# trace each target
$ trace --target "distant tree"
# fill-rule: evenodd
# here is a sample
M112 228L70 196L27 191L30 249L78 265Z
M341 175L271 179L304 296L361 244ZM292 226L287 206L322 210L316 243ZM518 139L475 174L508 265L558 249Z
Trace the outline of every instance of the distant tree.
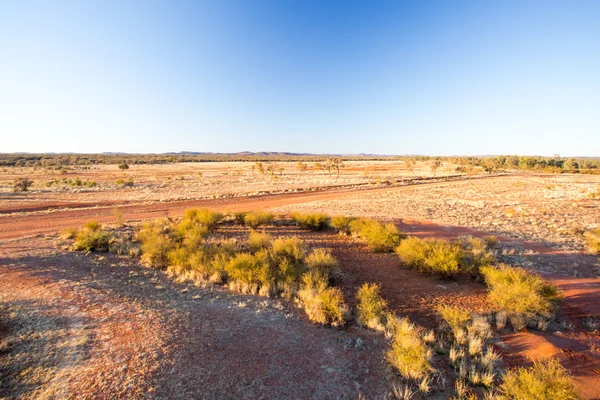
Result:
M27 192L32 185L33 185L33 181L27 177L20 177L22 178L17 178L14 182L13 187L13 191L16 192Z
M124 163L120 164L118 168L122 170L126 170L129 169L129 165L127 163Z
M256 168L261 175L263 175L265 174L265 170L262 162L256 162L255 165Z
M314 162L314 164L313 164L315 169L317 170L324 171L325 169L324 165L322 163L318 162Z
M407 159L405 162L407 170L412 174L414 175L414 171L415 165L416 163L414 159Z
M280 176L282 176L284 171L284 168L283 167L279 167L278 169Z
M433 174L433 176L436 176L436 173L438 169L441 165L442 164L441 161L436 159L436 160L433 161L430 167L431 171Z
M301 161L300 160L297 164L297 169L302 173L303 173L308 169L308 165Z
M563 166L565 170L575 170L579 169L579 166L575 159L569 159L564 162Z

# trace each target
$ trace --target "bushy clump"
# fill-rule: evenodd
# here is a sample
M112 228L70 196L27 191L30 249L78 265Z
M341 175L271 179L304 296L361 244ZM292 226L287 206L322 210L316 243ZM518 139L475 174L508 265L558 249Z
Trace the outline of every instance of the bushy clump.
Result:
M233 257L226 266L227 273L230 279L237 289L244 293L250 293L255 294L260 292L266 294L270 294L274 287L275 276L269 260L269 254L265 249L252 254L248 253L240 253Z
M260 226L264 225L268 225L272 223L275 218L273 214L259 211L254 211L244 216L244 224L250 228L255 229Z
M325 275L316 271L309 271L302 276L302 286L298 293L298 297L310 320L314 322L336 326L341 326L347 321L348 308L345 303L340 289L328 287L328 280Z
M584 233L584 235L589 251L593 253L600 253L600 228L598 229L592 230Z
M245 223L245 218L248 213L249 212L244 211L242 212L238 212L234 214L234 218L237 224L242 225L246 224Z
M257 251L263 249L270 248L272 240L272 236L264 232L260 232L252 230L249 234L248 241L249 246L253 251Z
M496 257L492 250L498 244L493 241L498 239L491 237L487 237L483 239L470 236L459 239L459 242L463 250L463 260L461 260L461 269L470 271L476 273L478 273L481 267L492 265L496 263Z
M421 379L428 375L432 368L430 364L431 351L426 345L421 338L421 330L406 318L401 319L395 318L391 318L388 322L389 333L392 338L392 342L391 349L386 353L386 357L389 363L404 377L410 379Z
M465 332L471 320L471 313L467 310L459 307L447 305L441 305L436 308L438 312L451 329L455 336L456 337L462 334L460 331Z
M445 241L430 239L422 239L415 237L409 237L401 242L396 251L402 261L408 265L422 272L434 273L443 276L451 276L460 271L464 255L464 252L460 244Z
M141 261L147 265L154 268L166 268L169 263L169 252L175 248L175 243L171 237L172 230L171 226L167 220L161 220L144 223L137 234L136 238L140 243L142 254Z
M119 178L121 179L117 179L115 183L122 188L128 187L132 187L134 186L134 182L132 178L125 179Z
M368 246L375 252L391 252L400 242L405 236L405 235L401 233L395 225L390 223L382 223L377 221L366 219L353 220L350 225L351 231L367 242Z
M546 282L538 275L521 268L501 265L497 267L483 267L481 271L488 286L488 301L495 306L497 310L505 312L509 315L521 316L528 319L533 318L539 315L546 317L551 317L554 307L554 301L560 297L560 293L556 287Z
M364 283L358 290L356 296L358 301L357 308L357 321L359 324L375 330L383 330L386 322L386 315L387 303L380 295L380 286L374 283Z
M17 193L20 192L27 192L34 182L30 179L27 177L21 177L16 179L13 183L13 191Z
M547 399L560 400L569 400L580 399L575 390L573 380L566 369L561 366L557 359L551 359L544 361L534 362L533 366L527 368L523 367L508 371L499 389L503 396L508 399L523 400L543 400Z
M341 234L350 235L351 233L351 224L356 218L339 215L340 216L335 216L331 218L330 225L335 229Z
M88 221L81 230L70 231L68 236L74 239L74 242L72 248L77 251L84 251L107 252L109 251L109 246L114 239L112 234L103 230L101 224L97 221Z
M292 213L291 217L298 226L304 229L315 231L326 229L328 227L330 219L328 215L321 213Z
M285 238L278 238L272 242L272 251L273 259L278 263L284 260L288 261L292 265L297 266L303 263L306 251L304 242L297 237L289 237Z
M307 267L311 270L320 272L324 274L329 277L331 277L333 272L338 269L339 264L335 258L331 254L329 250L323 249L314 249L306 258L305 262Z
M206 209L202 209L194 208L186 211L183 218L178 226L178 231L182 232L192 227L200 225L206 227L209 231L213 231L216 227L219 222L224 218L223 214L213 211Z

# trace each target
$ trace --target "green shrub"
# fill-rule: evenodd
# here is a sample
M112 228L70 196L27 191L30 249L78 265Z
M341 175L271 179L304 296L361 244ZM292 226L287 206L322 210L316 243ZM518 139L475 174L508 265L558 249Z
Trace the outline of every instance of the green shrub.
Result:
M283 260L287 260L292 266L299 266L304 262L305 252L305 243L297 237L288 237L286 238L278 238L272 242L272 256L276 263L279 263Z
M584 236L589 250L593 253L600 253L600 228L591 231L585 232Z
M405 235L400 232L394 224L388 223L382 223L377 221L365 219L353 220L350 225L351 231L366 241L369 247L376 252L391 252L400 242L405 236Z
M341 326L346 322L348 310L340 290L336 288L327 287L327 278L324 274L314 271L309 271L302 276L302 287L298 293L298 297L310 320L317 323L326 324L334 326Z
M169 261L169 252L175 248L175 244L171 237L171 228L169 223L165 220L144 223L137 234L136 239L140 242L140 246L142 254L141 261L147 265L154 268L167 268Z
M387 302L380 296L380 286L374 283L364 283L358 290L356 296L358 301L357 306L357 321L359 324L375 330L383 330L385 325L385 318L387 306Z
M209 231L213 231L216 227L219 222L224 218L223 214L213 211L206 209L201 209L195 208L193 209L188 209L185 213L183 218L178 226L178 230L180 233L184 233L186 229L197 225L201 225L206 227Z
M493 241L497 238L489 237L482 239L470 236L459 239L459 242L463 248L464 255L461 264L462 269L477 273L481 267L492 265L496 263L496 257L491 249L498 245Z
M335 229L341 234L350 235L351 233L351 224L356 218L343 216L339 215L341 216L336 216L332 217L330 222L331 226Z
M483 267L481 271L488 286L488 301L495 306L497 310L503 311L511 315L518 315L528 318L533 318L538 315L546 317L550 317L554 308L554 301L560 297L560 293L556 287L546 282L539 276L522 268L512 267L504 265L496 267Z
M526 368L522 367L508 371L499 389L506 399L523 400L544 400L548 399L557 400L569 400L580 399L575 390L573 380L566 369L561 366L557 359L552 359L534 362L533 366Z
M274 287L274 282L275 278L273 269L271 267L268 253L265 249L253 254L247 253L240 253L233 257L226 266L226 271L229 277L236 289L244 293L250 293L255 294L259 292L269 294Z
M273 214L264 212L255 211L247 214L244 218L244 224L250 228L255 229L262 225L268 225L272 223L275 218Z
M104 231L98 221L87 221L82 230L71 231L71 235L74 239L73 250L80 251L108 252L110 243L113 241L113 236L108 232Z
M334 271L338 269L339 265L337 261L331 254L329 250L323 249L314 249L306 258L305 262L307 267L311 270L321 272L330 278Z
M443 319L449 326L454 334L455 338L461 335L460 331L464 332L467 328L471 320L471 313L467 310L459 307L447 305L441 305L437 307L438 314L439 313Z
M249 232L248 242L249 246L253 251L257 251L263 249L269 248L271 245L272 239L271 235L263 232L258 232L253 230Z
M27 192L34 182L30 179L27 177L20 177L22 178L17 178L13 183L13 190L15 193L22 192Z
M432 368L430 364L431 352L421 338L421 330L406 318L400 319L395 317L388 320L388 328L392 337L392 342L391 349L386 353L386 357L389 363L404 377L410 379L421 379L428 375Z
M300 228L316 231L322 230L327 228L329 224L329 216L325 214L321 213L292 213L291 217Z
M245 223L245 218L248 213L249 212L243 211L245 212L238 212L234 214L234 218L237 224L242 225L246 224Z
M116 180L116 184L122 188L127 187L132 187L134 186L134 182L132 178L129 178L126 180L120 178Z
M399 246L396 248L396 252L404 263L422 272L434 273L443 276L451 276L460 271L464 255L462 248L459 244L439 240L429 239L422 239L415 237L409 237L401 242Z

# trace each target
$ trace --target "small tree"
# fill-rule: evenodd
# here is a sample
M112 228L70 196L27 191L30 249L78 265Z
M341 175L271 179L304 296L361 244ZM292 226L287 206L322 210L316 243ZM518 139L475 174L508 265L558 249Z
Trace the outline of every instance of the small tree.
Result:
M126 170L129 169L129 165L127 163L124 163L120 164L118 168L122 170Z
M314 162L314 168L317 170L324 171L325 169L325 168L323 164L319 162Z
M300 160L297 164L297 167L300 172L303 173L308 169L308 165L301 161Z
M262 162L256 162L255 165L256 168L261 175L264 175L265 173L264 167Z
M436 160L433 161L430 167L434 177L435 175L436 177L436 173L438 169L441 165L441 161L436 159Z
M33 185L33 181L27 177L22 177L16 179L13 185L13 191L16 192L27 192L29 188Z
M409 172L413 175L414 175L414 170L416 162L412 159L409 159L405 161L406 167Z

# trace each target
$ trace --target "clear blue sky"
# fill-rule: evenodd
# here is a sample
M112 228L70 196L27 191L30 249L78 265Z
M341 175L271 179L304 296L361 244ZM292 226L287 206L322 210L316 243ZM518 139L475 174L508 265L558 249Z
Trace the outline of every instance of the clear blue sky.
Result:
M395 1L220 0L174 1L0 0L0 152L72 152L267 151L446 155L461 154L519 154L600 156L600 1Z

